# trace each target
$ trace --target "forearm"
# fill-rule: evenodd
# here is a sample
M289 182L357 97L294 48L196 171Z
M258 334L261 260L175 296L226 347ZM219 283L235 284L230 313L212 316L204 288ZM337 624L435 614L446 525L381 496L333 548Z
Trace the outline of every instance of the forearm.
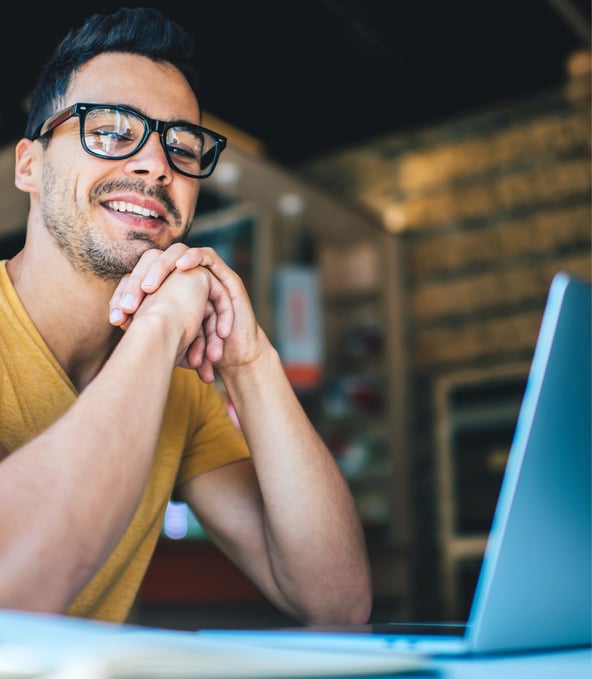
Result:
M333 458L311 424L287 379L276 351L269 345L254 364L224 371L222 375L252 453L263 501L263 523L272 576L285 610L308 622L362 621L369 615L370 599L370 581L363 534L349 489Z
M190 248L171 259L171 264L183 271L208 269L223 288L232 306L233 323L220 343L221 353L216 359L205 353L216 366L236 409L252 455L254 468L249 464L233 469L219 469L187 483L183 492L214 540L261 588L275 604L292 615L307 622L361 622L369 615L371 596L369 572L363 535L349 489L333 458L311 425L289 383L277 354L258 325L243 282L211 248ZM200 362L189 357L188 363L204 378L208 373ZM155 262L167 272L168 251Z
M153 318L129 329L99 374L82 393L69 411L42 434L11 454L0 463L0 606L62 612L94 573L120 538L138 503L150 469L177 347Z

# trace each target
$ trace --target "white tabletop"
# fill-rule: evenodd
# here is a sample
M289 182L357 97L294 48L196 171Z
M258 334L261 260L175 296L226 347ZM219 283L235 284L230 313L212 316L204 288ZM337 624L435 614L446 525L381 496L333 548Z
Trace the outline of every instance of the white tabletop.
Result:
M0 679L8 677L47 679L105 679L131 675L148 679L256 679L290 677L314 678L377 677L430 677L440 679L592 679L592 651L588 649L560 652L457 659L424 658L410 654L391 652L324 652L317 647L288 649L264 648L229 638L212 639L190 632L103 623L58 616L0 610Z

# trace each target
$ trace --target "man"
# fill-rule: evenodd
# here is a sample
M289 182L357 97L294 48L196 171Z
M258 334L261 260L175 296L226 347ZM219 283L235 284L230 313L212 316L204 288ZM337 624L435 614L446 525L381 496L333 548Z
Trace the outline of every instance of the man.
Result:
M23 251L0 266L0 554L0 606L125 622L157 540L171 492L189 504L214 543L235 562L280 610L306 624L362 622L368 619L371 603L370 579L363 535L350 493L331 456L306 417L284 374L277 353L257 323L241 279L210 249L190 249L181 242L192 222L201 179L211 174L226 140L201 126L189 39L182 29L152 9L123 9L110 16L96 16L67 36L45 67L33 95L26 135L16 146L15 185L31 197ZM239 418L243 435L236 430L212 381L217 370Z

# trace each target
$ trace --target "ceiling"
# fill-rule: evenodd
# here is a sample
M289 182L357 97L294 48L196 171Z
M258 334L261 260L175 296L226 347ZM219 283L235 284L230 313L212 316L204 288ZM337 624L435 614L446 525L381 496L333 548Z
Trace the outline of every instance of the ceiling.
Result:
M141 3L127 2L128 6L147 4L162 9L196 34L203 109L261 141L270 159L294 167L338 149L388 133L398 133L555 87L564 81L566 57L576 49L590 48L590 6L587 0L362 0L205 0L181 1L165 0ZM24 103L40 66L67 30L91 13L114 10L122 3L90 0L62 10L59 3L38 3L33 12L29 3L12 3L13 19L3 21L4 40L0 41L2 99L0 105L0 144L10 143L21 135L24 125Z

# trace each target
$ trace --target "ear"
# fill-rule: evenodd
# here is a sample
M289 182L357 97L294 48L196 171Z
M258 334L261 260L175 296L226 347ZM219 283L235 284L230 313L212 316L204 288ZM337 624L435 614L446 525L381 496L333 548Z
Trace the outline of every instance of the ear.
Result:
M34 168L38 167L38 156L40 149L34 147L40 147L40 145L28 139L21 139L17 144L15 150L15 186L22 191L30 193L34 192L38 190L37 173Z

